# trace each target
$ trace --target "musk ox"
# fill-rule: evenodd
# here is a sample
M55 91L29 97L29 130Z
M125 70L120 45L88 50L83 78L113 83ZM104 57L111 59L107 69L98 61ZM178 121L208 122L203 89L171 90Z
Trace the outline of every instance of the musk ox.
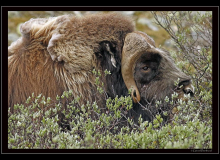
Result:
M113 98L117 96L128 96L128 90L131 89L131 95L133 99L133 108L130 114L136 121L141 113L143 120L151 120L150 115L139 106L153 100L163 100L166 96L170 97L175 88L174 82L179 78L180 82L179 86L184 85L178 92L180 96L185 93L189 93L193 94L193 89L190 77L188 76L175 66L174 62L168 52L158 48L156 48L154 40L145 33L136 30L132 19L117 13L97 14L87 15L83 17L77 17L70 15L65 15L57 17L31 19L20 26L20 30L22 37L8 47L8 103L10 107L18 103L24 103L33 92L37 95L41 93L46 97L51 97L51 99L55 99L57 95L61 95L66 90L72 90L74 97L81 96L79 104L96 101L100 105L105 105L105 98L96 92L95 77L92 73L93 68L102 72L107 69L112 75L102 76L101 81L104 82L105 94L109 97Z

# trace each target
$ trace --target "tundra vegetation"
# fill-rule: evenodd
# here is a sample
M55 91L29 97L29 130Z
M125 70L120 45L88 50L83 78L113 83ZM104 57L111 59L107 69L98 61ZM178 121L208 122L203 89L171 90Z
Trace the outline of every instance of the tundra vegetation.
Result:
M178 67L185 73L192 77L192 82L195 87L194 96L190 98L190 94L184 96L181 100L175 91L170 98L165 96L164 102L158 100L153 104L140 104L143 110L152 113L153 121L144 121L140 114L137 124L132 118L126 116L133 107L132 99L131 95L112 98L106 98L105 111L104 113L96 101L88 101L87 104L79 105L80 100L83 96L73 97L73 90L64 91L62 95L57 95L56 99L52 99L41 94L37 95L31 94L24 104L14 104L13 111L9 106L8 111L8 148L13 149L77 149L151 149L212 149L212 12L179 12L151 12L151 16L155 19L155 23L166 30L171 39L170 43L174 43L174 47L169 51ZM106 76L112 73L107 70L103 73L95 69L91 72L96 76L95 82L97 89L97 94L105 94L105 84L100 80L103 75ZM179 79L177 79L174 85L178 87ZM59 111L63 113L63 117L58 116ZM170 107L167 110L163 103Z

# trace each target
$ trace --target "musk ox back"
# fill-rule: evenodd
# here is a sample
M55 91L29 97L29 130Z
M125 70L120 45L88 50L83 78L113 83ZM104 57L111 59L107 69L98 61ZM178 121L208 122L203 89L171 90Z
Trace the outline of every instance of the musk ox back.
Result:
M131 89L131 95L133 99L133 108L129 114L136 120L141 115L144 120L151 120L147 112L143 111L140 105L149 103L152 99L159 100L163 100L167 95L169 98L175 89L174 83L179 77L180 81L179 86L184 85L178 88L178 92L180 96L186 93L193 93L190 77L186 75L176 67L169 53L161 49L156 48L154 40L145 33L139 31L135 31L132 19L117 13L101 14L88 15L80 18L69 15L60 16L46 19L42 18L32 19L21 25L20 29L22 37L12 44L8 49L8 83L9 87L8 98L8 102L10 107L17 103L24 103L27 98L34 92L36 95L41 93L45 96L55 100L56 95L60 95L66 90L72 90L74 98L81 95L80 104L84 104L88 101L92 102L96 101L99 106L105 106L105 97L97 92L97 87L95 84L95 77L92 73L93 68L102 72L107 69L112 75L102 76L101 81L104 82L105 94L109 97L124 96L128 96L128 90Z

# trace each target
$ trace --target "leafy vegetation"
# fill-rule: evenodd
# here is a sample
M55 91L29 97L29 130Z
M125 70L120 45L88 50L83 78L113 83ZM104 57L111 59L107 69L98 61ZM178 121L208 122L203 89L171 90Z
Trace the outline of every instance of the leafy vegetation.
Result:
M56 99L32 94L24 104L15 104L13 114L8 107L8 148L12 149L31 148L50 149L54 148L59 149L75 149L79 148L92 149L164 149L174 149L178 148L187 149L212 149L212 12L207 12L203 13L199 12L151 12L157 24L164 28L172 38L176 51L170 52L179 68L192 77L195 88L195 96L190 99L188 94L182 99L176 100L177 94L173 93L172 98L165 97L166 105L170 106L171 110L164 109L164 105L160 101L156 102L154 117L153 122L144 121L140 116L136 125L131 117L129 119L127 115L132 108L132 99L130 96L126 97L115 97L114 99L108 98L106 101L106 108L104 109L99 107L96 102L89 102L85 105L80 106L78 103L81 97L72 98L72 91L66 91L61 95L57 95ZM96 81L97 89L101 94L105 94L103 87L103 83L99 81L100 72L93 70L93 72L96 76ZM149 110L149 106L142 106L143 110ZM104 75L111 74L107 70Z

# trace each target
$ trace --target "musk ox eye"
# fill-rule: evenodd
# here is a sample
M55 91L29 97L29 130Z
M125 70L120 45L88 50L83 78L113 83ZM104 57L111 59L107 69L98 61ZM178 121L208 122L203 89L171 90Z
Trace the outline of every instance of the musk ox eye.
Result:
M142 68L145 72L146 71L150 68L146 66Z

